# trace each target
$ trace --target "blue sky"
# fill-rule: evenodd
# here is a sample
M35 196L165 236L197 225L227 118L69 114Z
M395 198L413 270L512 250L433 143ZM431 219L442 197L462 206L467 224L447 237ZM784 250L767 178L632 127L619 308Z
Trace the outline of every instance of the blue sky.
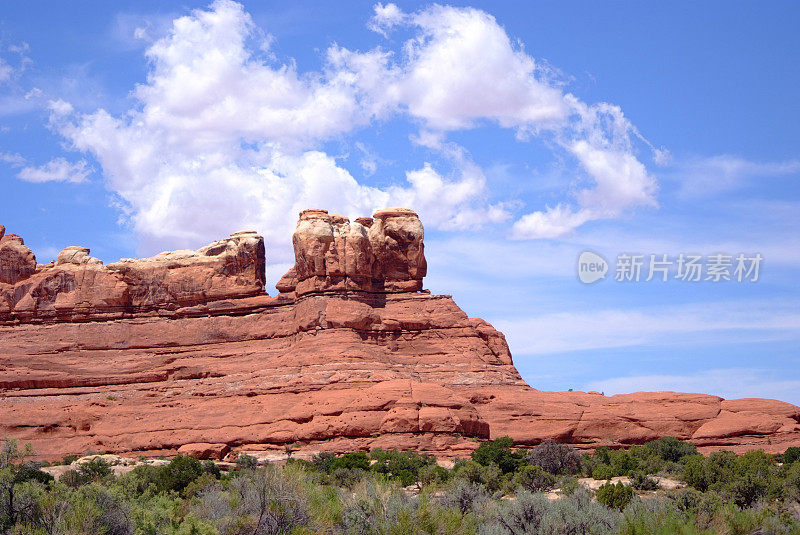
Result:
M793 2L669 2L483 2L442 4L350 2L181 2L138 2L83 2L80 9L58 2L9 3L0 15L0 223L23 237L43 263L65 246L86 245L103 261L204 244L243 228L256 228L267 239L268 277L273 284L291 263L290 235L300 208L321 207L355 217L397 203L417 209L425 223L430 290L452 294L469 315L483 317L505 332L519 370L538 389L592 389L612 393L659 389L708 392L728 397L770 397L800 403L800 130L799 7ZM618 282L613 279L617 255L762 254L758 282L683 281ZM585 249L601 254L611 267L607 278L587 286L577 279L577 257Z

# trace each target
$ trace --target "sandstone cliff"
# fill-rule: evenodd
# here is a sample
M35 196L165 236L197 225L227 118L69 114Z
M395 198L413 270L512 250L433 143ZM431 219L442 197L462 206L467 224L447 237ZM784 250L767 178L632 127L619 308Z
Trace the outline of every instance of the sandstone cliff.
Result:
M638 443L669 434L707 447L762 448L778 451L800 443L800 407L765 399L726 400L710 395L655 392L606 397L596 393L536 391L519 377L503 335L483 320L470 318L446 295L430 295L421 288L426 269L422 225L413 211L393 208L355 221L320 210L304 210L293 237L296 265L278 283L279 295L270 298L264 291L265 252L262 238L244 231L195 251L166 252L149 259L125 260L105 266L84 247L68 247L50 264L40 266L21 238L0 231L0 433L32 442L39 455L48 458L89 451L171 453L178 450L279 449L286 443L308 452L383 447L413 448L445 456L470 452L480 439L508 435L524 446L550 438L584 447Z

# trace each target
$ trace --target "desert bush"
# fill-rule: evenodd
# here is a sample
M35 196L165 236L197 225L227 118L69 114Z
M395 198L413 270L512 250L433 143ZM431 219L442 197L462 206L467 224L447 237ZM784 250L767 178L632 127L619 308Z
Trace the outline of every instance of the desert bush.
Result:
M336 468L330 475L330 480L332 484L340 487L351 488L365 476L366 472L360 469L346 468Z
M66 522L72 532L79 533L102 533L108 535L127 535L133 533L133 526L130 520L130 505L99 483L91 483L81 487L72 493L70 497L70 511Z
M530 492L542 492L552 489L555 485L556 481L556 477L543 469L536 465L522 466L514 475L510 486L512 491L520 487Z
M522 452L512 450L513 440L508 435L494 440L481 443L479 447L471 453L471 457L476 463L486 466L493 464L497 465L504 474L512 473L525 463L525 458Z
M411 485L419 480L419 472L423 467L436 465L436 461L434 457L426 454L421 455L412 451L401 452L396 450L383 450L378 448L370 452L370 457L374 462L371 467L372 472L383 474L399 480L403 486Z
M633 487L647 487L645 466L658 462L679 465L692 486L657 497L636 498L630 486L605 484L597 491L595 503L574 477L551 475L537 464L522 462L513 472L504 474L495 461L481 464L472 459L458 461L452 471L443 470L428 456L380 450L375 454L377 468L364 469L365 454L320 457L316 462L292 461L283 467L271 466L239 470L218 477L214 464L178 456L165 466L143 465L116 479L107 475L108 468L99 463L69 471L58 483L25 459L26 451L6 441L0 447L0 534L105 534L236 535L268 533L437 533L498 535L512 533L561 534L619 533L623 535L711 534L799 534L800 526L800 461L776 465L776 457L757 451L738 456L729 452L717 452L706 458L676 444L646 445L628 451L640 466L630 474ZM586 461L584 470L629 469L628 459L619 452L601 449ZM417 495L403 491L404 473L426 486ZM559 483L563 498L551 502L542 494L529 491L545 490ZM509 452L516 454L509 446L505 453L486 456L500 460ZM501 490L517 490L514 497L502 496Z
M237 457L235 462L237 467L242 470L251 470L257 468L259 464L258 460L256 457L249 455L245 453L239 453Z
M615 484L608 482L599 487L595 494L598 502L610 508L614 508L620 510L624 509L631 501L634 496L634 492L632 488L619 482Z
M444 494L439 497L439 502L445 507L458 509L463 514L471 512L488 500L488 495L484 487L473 482L461 478L457 478L450 483L446 488Z
M641 447L644 452L648 452L665 461L675 463L679 462L686 456L697 454L697 450L696 446L688 442L682 441L674 437L662 437L660 439L648 442Z
M456 478L463 479L474 484L482 485L485 489L491 493L498 491L504 484L507 480L497 465L493 463L485 466L479 464L473 460L469 460L454 467L454 471Z
M709 491L700 494L699 498L693 509L695 517L695 522L698 527L705 529L710 529L714 523L714 520L717 516L718 512L724 505L723 497L714 491Z
M220 533L241 533L243 529L254 535L288 533L307 524L309 520L308 507L298 474L289 472L273 466L258 469L241 471L232 479L227 487L217 483L209 486L198 493L198 503L195 507L195 515L211 522Z
M560 535L564 534L603 535L614 533L619 522L620 513L610 510L597 503L593 503L589 494L583 490L578 490L570 497L551 502L542 495L525 492L519 493L514 501L501 504L494 518L480 527L479 532L483 535L517 535L527 534Z
M637 490L650 491L656 490L659 488L659 484L657 480L648 476L645 472L639 471L634 471L630 477L630 486Z
M782 518L768 507L757 507L741 509L731 504L727 504L719 509L713 521L712 528L716 532L731 535L746 535L759 534L782 535L793 535L800 532L800 523L790 518Z
M540 494L535 494L525 491L520 491L513 502L502 504L490 524L485 524L480 531L482 535L497 534L532 534L541 533L542 523L551 506L549 500Z
M540 467L544 470L552 474L559 475L572 475L580 472L581 466L581 455L571 446L550 441L546 441L528 451L527 458L529 463Z
M577 490L582 488L577 478L568 476L566 476L561 478L558 484L561 494L567 496L571 495Z
M351 494L344 497L343 502L341 520L339 531L349 534L398 533L413 533L417 531L413 521L416 514L416 501L407 496L391 483L377 479L365 478L354 490Z
M450 476L450 472L446 469L436 464L421 467L418 472L418 480L421 485L429 485L446 482Z
M676 534L691 535L701 532L695 525L691 514L676 508L674 502L666 499L651 499L649 500L634 500L624 509L623 516L619 528L620 535L671 535Z
M588 535L603 535L615 533L620 519L619 513L591 500L591 495L583 489L579 489L570 496L564 499L551 502L551 507L544 519L541 531L543 535L560 535L570 533Z
M45 484L53 480L52 476L43 472L34 465L23 460L34 452L28 443L21 450L16 439L4 439L0 447L0 530L4 530L13 526L19 521L35 515L36 501L30 497L36 490L38 485Z
M791 464L800 461L800 447L793 446L788 448L780 457L780 461L785 464Z

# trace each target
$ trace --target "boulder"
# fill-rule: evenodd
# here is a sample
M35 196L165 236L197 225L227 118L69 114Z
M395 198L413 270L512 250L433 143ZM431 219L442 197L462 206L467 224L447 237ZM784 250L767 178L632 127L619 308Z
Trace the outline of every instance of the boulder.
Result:
M222 443L213 444L209 443L192 443L184 445L177 449L178 454L193 457L202 460L222 460L225 456L230 451L230 447L226 444Z

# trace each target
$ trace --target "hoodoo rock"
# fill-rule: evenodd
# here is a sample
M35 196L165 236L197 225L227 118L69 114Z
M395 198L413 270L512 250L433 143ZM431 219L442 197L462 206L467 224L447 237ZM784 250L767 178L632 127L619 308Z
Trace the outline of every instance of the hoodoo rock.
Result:
M359 218L353 222L341 215L330 215L324 210L314 209L302 211L293 239L296 261L295 266L282 279L278 286L279 291L286 293L296 292L297 296L318 292L344 292L349 291L372 292L411 292L421 290L427 267L424 255L423 227L416 213L403 207L377 211L372 218Z
M240 232L195 251L179 251L104 265L84 247L66 247L50 264L40 265L22 239L0 228L0 434L31 442L39 456L47 459L93 451L156 454L182 452L217 459L229 450L282 452L287 443L300 452L347 451L377 447L413 448L443 456L466 455L482 439L510 434L519 445L533 445L549 438L587 448L639 443L667 435L690 440L703 447L762 448L777 452L800 443L800 407L762 398L727 401L712 395L651 392L606 397L598 393L536 391L525 383L515 368L504 336L483 320L468 317L448 295L431 295L421 288L426 271L422 223L412 210L392 208L353 221L321 210L302 211L293 239L296 265L279 281L275 298L265 294L265 253L263 239L253 232Z

